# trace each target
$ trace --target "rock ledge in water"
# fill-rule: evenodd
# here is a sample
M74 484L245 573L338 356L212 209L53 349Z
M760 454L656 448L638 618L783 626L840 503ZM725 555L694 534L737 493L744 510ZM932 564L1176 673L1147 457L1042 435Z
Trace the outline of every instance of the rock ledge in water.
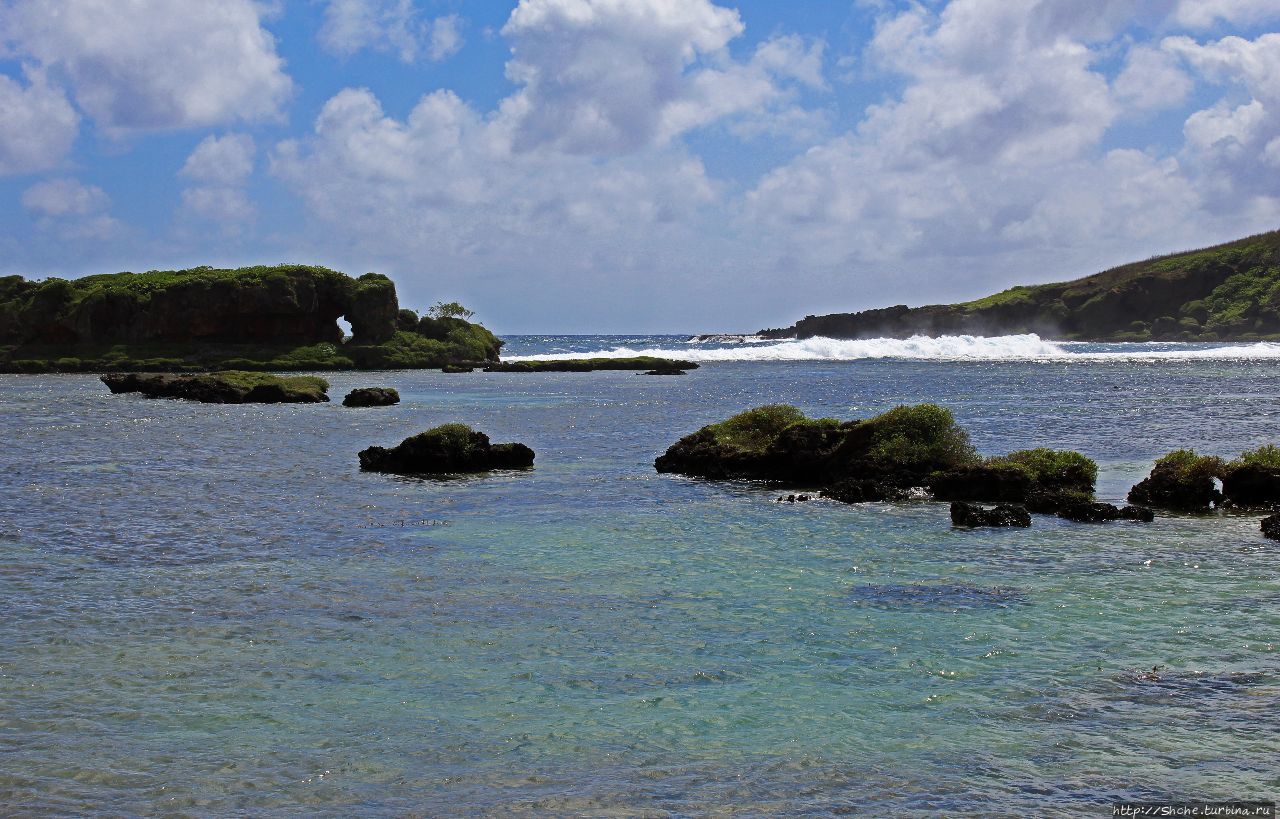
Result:
M327 394L328 382L321 378L310 376L283 377L259 372L224 371L215 373L178 375L143 373L110 373L100 377L113 394L137 392L149 398L171 398L223 404L258 403L316 403L330 401Z
M1001 504L989 509L976 504L961 502L953 502L949 510L953 526L966 528L981 527L1029 527L1031 523L1030 513L1023 507L1007 504Z
M535 456L533 450L521 443L491 444L487 435L462 424L453 422L407 438L394 448L373 446L358 453L360 464L362 470L409 475L479 472L497 469L514 469L532 466Z
M1058 517L1076 522L1089 523L1109 522L1119 520L1130 520L1142 522L1153 522L1154 514L1151 509L1132 505L1121 508L1109 503L1093 502L1075 502L1064 505L1058 512Z
M366 407L389 406L399 403L400 397L397 390L393 388L379 387L355 388L344 397L342 404L348 407Z

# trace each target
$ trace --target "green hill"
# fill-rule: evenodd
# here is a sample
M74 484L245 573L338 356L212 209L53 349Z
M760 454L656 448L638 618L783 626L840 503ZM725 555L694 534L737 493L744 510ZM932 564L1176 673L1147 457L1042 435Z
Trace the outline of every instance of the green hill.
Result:
M768 337L812 337L859 338L965 334L1002 335L1033 332L1048 338L1096 341L1237 341L1280 340L1280 230L1204 249L1156 257L1067 282L1016 287L971 302L910 308L904 305L859 312L806 317L791 328L761 331Z
M73 280L54 278L33 282L18 276L0 277L0 372L135 370L178 371L212 369L272 370L321 370L438 367L447 363L496 361L502 342L482 326L454 317L420 317L412 311L400 309L394 284L387 277L372 273L356 278L318 266L279 265L231 269L201 267L187 270L95 275ZM337 319L346 318L352 329L352 338L344 338Z

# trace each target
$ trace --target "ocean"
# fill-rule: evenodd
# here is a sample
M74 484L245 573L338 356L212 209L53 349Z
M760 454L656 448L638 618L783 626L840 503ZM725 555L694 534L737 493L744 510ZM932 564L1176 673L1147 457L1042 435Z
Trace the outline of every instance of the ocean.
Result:
M1117 799L1273 799L1280 787L1274 744L1280 730L1280 545L1260 537L1257 514L1158 517L1154 523L1077 524L1037 515L1030 529L953 530L945 503L779 504L777 487L656 474L652 460L683 435L749 407L788 402L815 416L866 417L896 405L932 401L950 408L984 455L1038 446L1077 449L1099 462L1099 497L1116 503L1162 453L1181 446L1224 456L1280 440L1280 344L1060 344L1029 336L927 340L687 342L685 336L509 337L504 358L662 353L703 364L680 378L625 372L448 375L432 371L327 374L336 400L354 386L395 386L403 403L373 410L327 405L207 405L110 394L94 375L0 376L0 813L13 814L336 816L831 816L1103 816ZM447 480L360 473L355 453L454 420L537 451L534 469Z

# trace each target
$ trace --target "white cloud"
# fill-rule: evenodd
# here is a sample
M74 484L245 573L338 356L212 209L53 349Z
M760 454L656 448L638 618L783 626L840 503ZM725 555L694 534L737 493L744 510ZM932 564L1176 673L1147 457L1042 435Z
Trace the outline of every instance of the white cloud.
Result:
M1147 45L1137 45L1130 50L1124 67L1113 83L1113 90L1119 101L1126 106L1143 111L1153 111L1169 109L1181 105L1190 93L1194 85L1192 78L1181 69L1175 57L1167 52Z
M25 84L0 74L0 175L39 171L55 166L68 154L78 132L79 118L61 90L50 86L41 74L36 71Z
M219 137L209 136L202 140L189 156L178 174L197 183L182 192L182 208L186 216L230 225L246 222L254 216L255 210L243 187L253 172L256 147L252 138L245 134L229 134Z
M901 94L869 109L856 128L767 173L747 196L744 223L772 245L772 264L799 264L815 270L858 271L864 286L905 290L925 284L937 294L951 285L944 274L960 273L968 294L1017 279L1087 272L1094 259L1123 257L1271 228L1266 219L1280 208L1270 192L1280 189L1273 173L1258 173L1279 130L1269 111L1280 82L1271 34L1251 42L1232 37L1204 46L1184 37L1129 48L1123 68L1110 84L1097 64L1126 45L1126 17L1138 4L1096 2L1088 14L1075 3L954 0L936 13L921 4L882 20L868 52L870 64L906 78ZM1128 149L1106 150L1106 137L1125 110L1166 110L1186 103L1197 78L1244 86L1254 99L1222 102L1187 119L1185 150L1178 156Z
M1280 18L1280 7L1272 0L1180 0L1176 9L1175 18L1177 22L1185 26L1196 29L1207 28L1216 24L1220 21L1233 24L1247 24Z
M245 134L228 134L222 137L208 136L199 143L185 162L179 174L200 182L229 186L241 184L252 174L256 149L253 138Z
M67 240L104 240L116 234L122 225L108 214L109 198L100 187L83 184L74 178L56 178L39 182L28 188L21 196L21 204L36 220L38 227Z
M256 210L243 189L230 187L193 187L183 191L181 195L182 208L185 215L196 219L233 225L251 220Z
M442 16L434 20L427 20L410 0L329 0L324 13L324 22L319 34L322 45L329 51L342 56L349 56L366 49L383 52L395 52L402 62L411 63L424 54L432 61L442 61L455 53L462 47L461 20L455 15Z
M730 60L724 48L745 29L738 12L700 0L521 0L502 31L514 44L506 75L523 88L504 103L503 112L514 124L515 147L520 151L544 147L573 154L619 154L665 144L684 132L738 114L765 114L771 104L787 101L778 81L790 80L825 88L821 73L822 44L806 46L797 38L783 37L760 46L752 60L743 64Z
M249 0L224 0L214 3L197 0L17 0L0 11L0 27L9 50L66 80L80 108L108 133L207 126L230 121L278 118L292 87L270 34L260 26L263 7Z

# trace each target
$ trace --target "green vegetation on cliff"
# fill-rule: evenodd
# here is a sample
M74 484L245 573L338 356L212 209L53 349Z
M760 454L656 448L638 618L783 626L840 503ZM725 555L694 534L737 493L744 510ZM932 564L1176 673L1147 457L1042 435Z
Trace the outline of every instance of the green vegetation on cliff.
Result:
M0 277L0 371L19 372L127 370L192 371L227 367L243 370L324 370L438 367L448 363L496 361L502 342L485 328L453 315L419 318L413 311L400 309L394 284L387 277L371 272L356 279L326 268L302 265L278 265L233 269L196 268L188 270L95 275L73 280L28 281L18 276ZM336 320L344 317L352 328L352 338L345 338Z
M769 337L827 336L840 338L903 337L913 335L1037 333L1045 337L1103 341L1237 341L1280 340L1280 230L1204 249L1157 257L1068 282L1016 287L965 303L909 308L903 305L860 312L807 317L790 329L762 331Z

